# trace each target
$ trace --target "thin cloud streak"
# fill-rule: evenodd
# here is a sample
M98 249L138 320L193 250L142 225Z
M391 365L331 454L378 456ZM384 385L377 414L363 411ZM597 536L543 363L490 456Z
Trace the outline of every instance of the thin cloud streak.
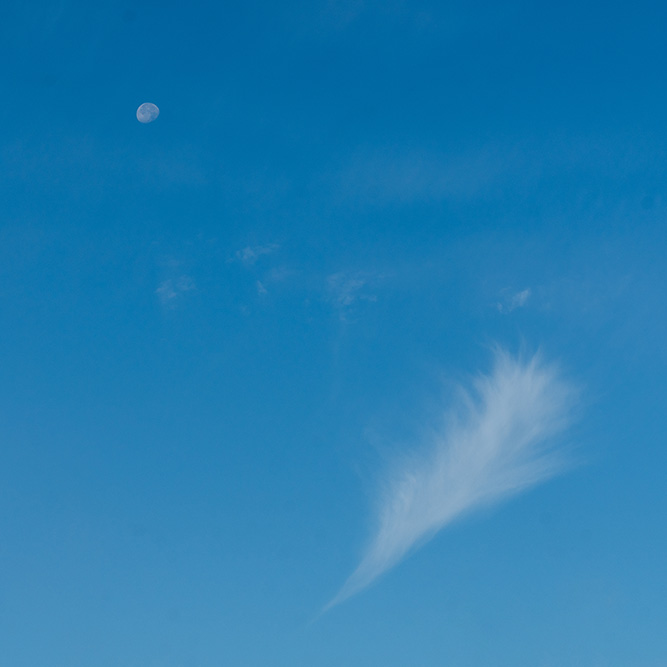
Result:
M506 314L510 313L518 308L525 306L532 293L530 287L510 295L507 294L507 290L504 290L504 302L497 302L497 308L500 313Z
M553 439L569 425L578 392L561 374L556 364L546 364L539 353L528 359L514 357L497 348L492 373L475 377L472 393L460 387L460 400L454 409L447 411L442 426L432 429L427 441L399 461L385 477L377 499L377 524L369 545L357 568L325 609L329 609L362 590L453 521L475 509L493 504L546 480L563 471L569 463L562 448Z
M252 247L248 246L236 252L236 259L245 265L250 266L256 263L258 259L262 256L271 254L277 251L280 247L278 244L273 243L264 245Z
M196 288L194 281L190 276L184 275L175 280L170 279L163 281L155 291L163 305L168 306L173 306L176 300L179 300L184 294L193 290Z

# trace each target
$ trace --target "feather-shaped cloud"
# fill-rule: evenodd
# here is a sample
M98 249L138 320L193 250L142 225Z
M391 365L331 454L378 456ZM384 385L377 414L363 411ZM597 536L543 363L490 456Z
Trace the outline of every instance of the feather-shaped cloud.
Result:
M460 389L460 400L455 408L446 412L443 426L433 430L428 440L396 463L384 480L377 498L377 524L369 545L357 568L326 608L330 608L360 591L461 515L518 493L561 472L567 464L567 458L553 440L569 423L578 391L563 378L556 364L547 364L539 354L527 359L514 357L502 350L496 350L492 373L478 376L473 383L473 392Z

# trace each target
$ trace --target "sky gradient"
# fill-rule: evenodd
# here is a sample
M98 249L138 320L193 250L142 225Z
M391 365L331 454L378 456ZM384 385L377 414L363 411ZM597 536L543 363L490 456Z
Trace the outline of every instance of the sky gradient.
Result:
M666 393L667 341L667 89L665 81L667 7L655 2L461 3L348 0L157 3L99 2L21 3L10 0L0 7L1 104L0 111L0 662L14 667L407 666L663 667L667 661ZM469 462L492 441L503 456L521 441L534 464L545 450L568 458L519 493L470 504L450 524L438 507L453 487L489 494L491 474L466 477L444 463L441 476L415 473L437 460ZM367 587L321 614L377 544L380 516L415 539ZM382 513L383 501L408 478L415 480L417 502L402 514ZM137 122L136 109L145 101L158 105L161 115L149 125ZM539 430L542 414L560 415L559 428ZM502 438L505 423L515 424L524 439ZM526 399L507 377L527 382ZM549 376L542 394L530 382Z

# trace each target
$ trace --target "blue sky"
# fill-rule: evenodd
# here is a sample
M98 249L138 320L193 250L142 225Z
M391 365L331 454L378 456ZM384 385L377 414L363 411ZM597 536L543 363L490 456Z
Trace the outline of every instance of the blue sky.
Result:
M232 665L660 666L667 660L665 439L667 143L664 28L667 11L661 3L457 3L345 0L281 3L4 3L0 12L2 87L0 163L0 654L3 665L166 667ZM143 101L159 105L157 121L141 125L134 114Z

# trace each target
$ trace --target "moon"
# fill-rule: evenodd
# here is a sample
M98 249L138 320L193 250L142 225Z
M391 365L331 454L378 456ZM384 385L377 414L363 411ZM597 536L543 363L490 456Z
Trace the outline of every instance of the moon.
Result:
M152 122L158 118L159 112L159 108L155 104L147 102L140 105L137 110L136 115L138 121L145 124Z

